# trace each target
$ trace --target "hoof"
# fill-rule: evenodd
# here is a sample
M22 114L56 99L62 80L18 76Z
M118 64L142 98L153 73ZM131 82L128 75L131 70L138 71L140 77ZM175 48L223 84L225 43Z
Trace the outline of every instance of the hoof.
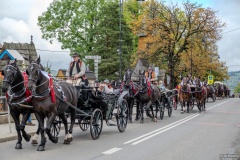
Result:
M72 142L73 138L71 137L69 138L67 138L68 143L69 142Z
M51 141L54 143L58 143L58 137L53 137L53 139Z
M31 143L33 145L34 145L38 144L37 140L35 140L33 139Z
M37 151L45 151L45 146L41 145L39 145Z
M153 122L157 122L157 118L155 118L154 117Z
M140 123L144 123L143 119L142 121L141 119Z
M181 111L181 113L182 115L184 111Z
M30 141L31 137L32 136L28 134L26 138L25 136L24 138L28 143Z
M15 147L15 149L22 149L22 144L21 143L17 143Z
M69 141L65 139L63 144L70 144L70 142Z

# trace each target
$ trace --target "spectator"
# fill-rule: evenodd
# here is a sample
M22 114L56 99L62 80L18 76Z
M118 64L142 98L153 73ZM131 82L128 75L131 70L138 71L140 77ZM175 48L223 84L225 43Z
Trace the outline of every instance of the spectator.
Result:
M36 125L32 123L32 115L31 113L27 121L26 125L33 126L34 126Z

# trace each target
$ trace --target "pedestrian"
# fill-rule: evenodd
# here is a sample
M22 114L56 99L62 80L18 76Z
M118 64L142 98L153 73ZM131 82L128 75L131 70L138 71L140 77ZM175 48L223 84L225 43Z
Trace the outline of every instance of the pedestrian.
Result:
M32 115L31 113L27 121L26 125L33 126L34 126L36 125L32 123Z

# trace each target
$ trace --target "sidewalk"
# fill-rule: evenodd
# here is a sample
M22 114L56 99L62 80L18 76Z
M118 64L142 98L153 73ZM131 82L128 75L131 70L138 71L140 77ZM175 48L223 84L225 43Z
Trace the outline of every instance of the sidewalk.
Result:
M15 127L15 123L10 123L10 127L9 128L9 123L4 123L6 124L0 124L0 143L9 141L17 139L17 133ZM32 124L33 123L36 125L34 126L30 126L26 125L25 127L25 131L29 134L33 136L37 129L38 125L38 124L37 120L32 120ZM10 128L11 126L11 130L10 132Z

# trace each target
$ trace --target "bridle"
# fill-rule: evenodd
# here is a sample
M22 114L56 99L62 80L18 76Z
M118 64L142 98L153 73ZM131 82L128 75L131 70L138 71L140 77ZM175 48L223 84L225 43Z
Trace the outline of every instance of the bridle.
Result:
M10 77L9 75L6 79L4 78L3 82L5 82L9 84L9 85L13 85L12 84L14 81L14 77L16 76L17 72L17 68L11 65L7 65L6 68L7 71L10 71L12 68L14 71L13 76L11 76L10 80L9 77ZM15 84L14 88L16 86Z
M30 72L32 72L34 68L34 66L37 66L37 74L34 78L36 79L33 79L33 75L32 74L30 75L29 73L29 77L28 80L33 82L36 86L35 87L33 90L32 88L32 95L36 98L40 100L45 99L48 97L49 97L50 89L49 85L48 84L48 88L42 92L40 93L36 93L36 88L37 88L40 87L46 83L49 83L50 84L48 79L42 83L38 85L36 85L37 82L38 82L40 73L41 72L41 68L39 64L35 63L31 63L30 68Z

